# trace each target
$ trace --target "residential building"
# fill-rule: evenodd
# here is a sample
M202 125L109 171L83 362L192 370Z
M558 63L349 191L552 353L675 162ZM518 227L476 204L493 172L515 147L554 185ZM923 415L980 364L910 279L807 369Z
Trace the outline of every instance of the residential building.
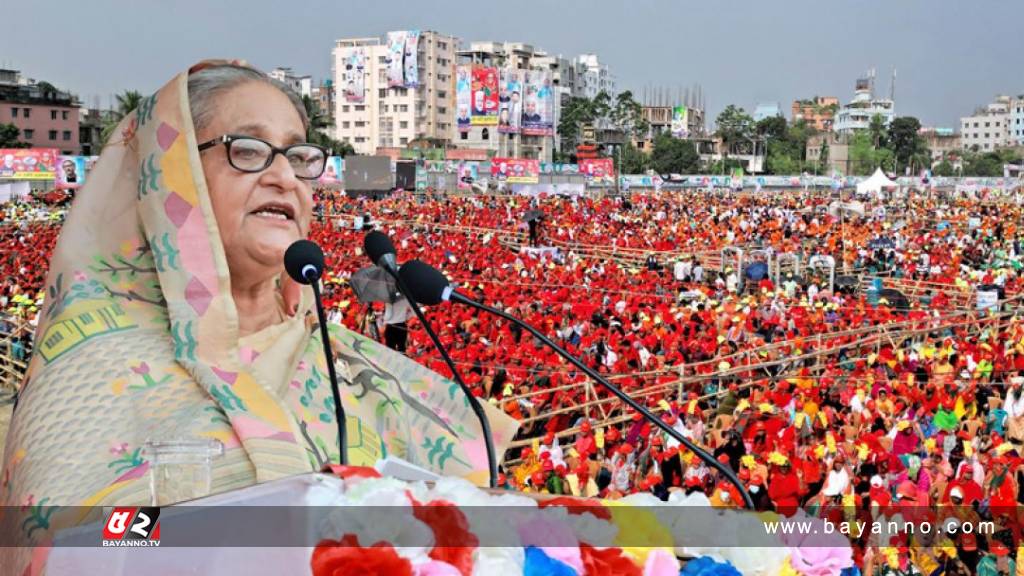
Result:
M24 79L17 70L0 70L0 123L16 125L21 131L19 140L34 147L59 149L61 154L74 155L80 154L79 117L80 104L75 96L68 92L60 90L48 83Z
M107 120L111 119L114 113L109 110L103 110L96 108L81 108L79 111L78 134L79 143L81 148L81 154L86 156L99 155L101 149L103 144L102 137L103 128L106 124Z
M792 122L802 120L819 131L832 131L835 115L839 107L839 98L828 96L824 97L816 96L812 99L802 100L794 100L791 110Z
M577 93L577 75L579 71L574 60L550 54L531 45L517 42L488 42L471 42L469 47L458 52L458 63L462 65L474 65L523 70L549 70L551 75L552 90L553 126L556 131L563 103ZM461 148L484 149L491 151L497 156L536 158L549 163L553 157L553 151L557 145L557 134L549 136L529 135L518 133L498 133L496 126L471 126L468 131L455 133L454 146ZM593 62L597 67L596 71L584 70L600 85L600 67L595 58Z
M960 118L961 138L961 144L964 149L983 151L989 151L1012 145L1011 132L1011 111L1013 100L1007 96L997 96L995 100L986 106L976 109L972 115Z
M768 103L760 103L757 105L753 114L753 118L755 122L759 122L762 120L773 117L779 117L784 116L778 102L770 102Z
M297 75L288 67L278 67L267 73L270 77L280 81L288 86L300 96L313 97L313 83L311 75Z
M881 116L887 127L895 117L894 103L893 99L876 97L874 86L874 74L873 70L868 76L857 80L853 100L838 111L833 127L834 131L843 134L849 134L857 130L867 130L874 116Z
M335 109L335 93L333 79L324 79L319 86L313 89L312 98L317 105L320 112L328 118L333 125Z
M958 155L961 150L961 135L951 128L938 128L924 127L919 130L919 134L923 139L931 154L933 166L951 155Z
M597 54L584 54L576 57L573 63L575 71L575 81L573 85L573 96L591 99L597 96L600 92L604 92L611 96L617 95L616 82L607 65L600 63Z
M334 122L335 139L349 142L358 154L374 154L378 148L405 147L416 141L428 140L438 145L449 146L455 134L455 88L454 67L459 38L433 31L422 31L417 46L417 86L389 87L387 78L388 47L381 37L338 39L333 50ZM359 55L361 70L351 69L354 55Z
M634 137L633 145L644 152L652 152L654 139L661 133L672 133L673 106L666 106L644 105L643 110L643 117L648 122L649 128L646 134L639 134ZM684 139L693 139L705 136L704 111L696 106L686 106L686 135Z
M1011 100L1010 115L1010 137L1015 141L1017 145L1024 145L1024 93Z
M832 131L823 131L810 137L807 142L805 151L806 163L805 172L809 173L829 175L836 173L847 175L851 173L850 150L848 135L842 134ZM824 156L827 162L822 162Z

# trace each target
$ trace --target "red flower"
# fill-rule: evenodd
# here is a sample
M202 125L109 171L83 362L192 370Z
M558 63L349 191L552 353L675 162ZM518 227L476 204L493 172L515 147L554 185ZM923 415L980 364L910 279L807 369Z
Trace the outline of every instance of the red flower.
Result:
M432 559L450 564L460 571L463 576L471 576L473 569L473 552L479 544L478 538L469 531L468 524L464 514L453 503L442 500L436 500L423 505L412 498L414 516L430 527L434 534L435 546L429 555Z
M589 513L597 518L610 521L612 517L609 510L601 504L599 500L564 496L560 496L540 502L539 505L542 508L553 506L565 507L568 513L578 515Z
M600 550L582 542L580 545L585 574L598 574L610 576L641 576L642 572L639 566L630 559L622 554L622 550L618 548L608 548Z
M313 576L352 576L365 575L412 576L413 570L410 561L399 556L389 543L379 542L370 547L360 547L357 536L348 533L340 541L324 540L317 545L312 554L311 563Z

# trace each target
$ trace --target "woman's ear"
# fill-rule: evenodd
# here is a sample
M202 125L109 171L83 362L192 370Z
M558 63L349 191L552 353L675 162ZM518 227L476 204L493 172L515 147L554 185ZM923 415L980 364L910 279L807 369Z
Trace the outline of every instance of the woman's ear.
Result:
M285 305L286 313L290 316L294 316L298 309L301 296L301 285L296 282L289 276L287 272L283 272L280 281L281 293Z

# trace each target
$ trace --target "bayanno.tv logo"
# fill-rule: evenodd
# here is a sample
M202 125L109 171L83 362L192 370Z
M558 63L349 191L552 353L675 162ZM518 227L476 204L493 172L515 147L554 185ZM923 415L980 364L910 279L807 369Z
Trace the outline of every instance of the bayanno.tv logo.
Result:
M160 543L160 525L158 521L160 509L156 507L115 507L108 516L103 532L102 547L158 547Z

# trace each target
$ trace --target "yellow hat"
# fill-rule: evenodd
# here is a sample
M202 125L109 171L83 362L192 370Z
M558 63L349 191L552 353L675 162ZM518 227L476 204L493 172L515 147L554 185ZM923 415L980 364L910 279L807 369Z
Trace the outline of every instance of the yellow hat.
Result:
M773 410L773 405L769 403L763 403L759 404L758 408L761 413L771 413Z
M907 420L902 420L897 423L897 430L901 431L906 429L910 427L910 422Z
M769 455L768 462L772 464L781 466L789 463L788 458L780 452L774 451Z

